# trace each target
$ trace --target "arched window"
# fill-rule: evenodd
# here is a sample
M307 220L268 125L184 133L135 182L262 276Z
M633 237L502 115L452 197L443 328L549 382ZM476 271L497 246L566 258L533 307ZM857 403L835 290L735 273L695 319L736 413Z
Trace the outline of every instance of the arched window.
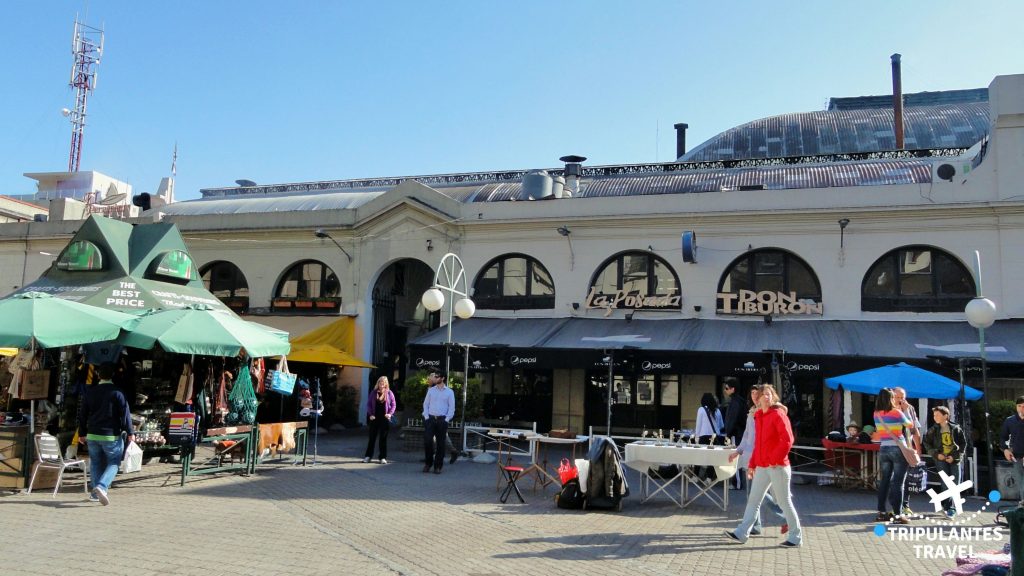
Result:
M976 293L974 280L968 269L954 256L936 247L916 245L903 247L890 251L875 262L864 277L861 293L863 311L885 312L896 311L923 312L962 312L967 303Z
M498 257L489 262L475 280L472 298L477 307L484 309L553 309L555 301L555 290L551 275L538 260L522 254L512 254Z
M338 309L341 303L340 290L340 283L335 273L327 266L319 261L307 260L298 263L293 266L282 276L275 293L272 305L273 309L288 308L323 308Z
M628 251L617 254L603 263L593 278L587 300L587 308L674 309L681 309L680 285L678 277L667 261L652 253L641 251Z
M719 283L717 311L721 313L755 314L760 315L783 313L821 313L820 305L822 298L820 284L816 276L808 264L796 255L780 249L766 248L748 252L735 259L725 271Z
M205 265L200 272L205 288L229 307L239 313L247 311L249 306L249 290L245 276L237 266L230 262L224 261L217 261Z

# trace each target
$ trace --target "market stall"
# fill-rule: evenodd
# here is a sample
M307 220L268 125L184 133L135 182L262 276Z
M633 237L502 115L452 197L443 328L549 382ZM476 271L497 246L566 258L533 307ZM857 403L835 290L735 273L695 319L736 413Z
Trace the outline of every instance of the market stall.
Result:
M254 388L262 384L263 363L259 356L288 353L287 334L269 330L241 319L206 290L176 226L162 223L134 225L93 215L86 221L43 276L4 300L61 303L130 323L131 338L120 326L91 338L64 337L60 330L80 329L84 323L65 313L41 322L5 322L0 335L7 329L21 326L34 340L36 347L50 350L36 353L53 386L37 386L34 393L58 414L50 425L65 447L73 442L79 394L96 380L95 367L108 362L118 367L113 382L128 398L139 440L147 457L176 455L181 448L170 441L171 413L194 412L201 419L195 437L210 427L230 425L254 426L257 401ZM0 346L26 346L25 334L11 335L12 339L0 341ZM260 377L239 387L240 376L258 372ZM236 394L245 405L244 409L228 404ZM26 399L23 386L21 391L13 398Z

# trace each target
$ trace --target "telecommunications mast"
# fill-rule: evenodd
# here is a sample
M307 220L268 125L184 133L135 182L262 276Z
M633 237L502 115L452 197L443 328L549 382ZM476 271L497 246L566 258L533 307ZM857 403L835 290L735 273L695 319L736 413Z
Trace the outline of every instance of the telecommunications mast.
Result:
M78 21L76 16L74 28L72 50L74 61L69 85L76 90L76 101L74 110L63 109L62 113L70 119L72 126L72 132L68 171L76 173L79 169L86 118L88 95L95 89L97 77L96 69L99 63L103 48L104 34L102 29L94 28Z

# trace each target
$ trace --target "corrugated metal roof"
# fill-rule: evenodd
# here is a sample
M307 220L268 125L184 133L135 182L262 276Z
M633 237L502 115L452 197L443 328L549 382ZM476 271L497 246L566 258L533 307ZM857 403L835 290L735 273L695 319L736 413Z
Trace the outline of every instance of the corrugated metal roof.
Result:
M724 131L688 152L679 160L686 162L870 152L895 149L893 112L891 108L859 108L787 114L764 118ZM969 102L904 108L905 148L914 149L969 147L984 138L989 128L989 105L983 102Z
M620 175L583 178L577 198L587 198L712 192L762 188L767 190L911 184L932 182L932 161L928 159L898 159L822 164L790 164L632 175ZM384 189L370 191L313 192L258 196L215 197L176 203L160 209L167 214L185 215L263 213L341 209L355 209L384 193ZM522 182L501 182L470 186L437 187L439 192L460 202L499 202L522 199Z
M795 189L926 183L932 180L931 160L899 160L819 165L790 165L686 172L671 174L608 177L585 180L577 198L693 193L725 191L761 186L765 189ZM503 183L485 185L468 201L477 202L491 202L521 199L521 184Z
M174 203L159 209L166 214L186 216L193 215L262 213L348 209L353 209L366 203L384 193L386 188L372 191L365 190L340 192L284 194L257 196L223 197L207 198Z

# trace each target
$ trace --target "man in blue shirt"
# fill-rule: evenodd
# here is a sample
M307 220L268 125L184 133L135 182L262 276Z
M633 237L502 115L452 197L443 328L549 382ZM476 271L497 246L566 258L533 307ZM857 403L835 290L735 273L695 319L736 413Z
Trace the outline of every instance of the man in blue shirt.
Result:
M1000 443L1004 448L1003 454L1006 459L1013 463L1014 476L1020 492L1019 497L1020 505L1024 507L1024 396L1018 396L1016 400L1016 414L1010 416L1003 422L1000 435Z
M115 370L113 364L105 363L98 367L98 383L88 388L82 398L79 416L79 436L82 442L86 442L90 458L90 478L92 486L91 498L98 501L105 506L109 504L108 491L118 471L126 443L134 441L131 418L128 405L123 394L113 385L112 378Z
M429 387L423 403L425 465L422 472L427 473L431 471L431 461L433 465L434 474L440 474L443 464L448 424L454 416L455 410L455 399L453 391L446 386L446 374L440 370L432 370L428 376Z

